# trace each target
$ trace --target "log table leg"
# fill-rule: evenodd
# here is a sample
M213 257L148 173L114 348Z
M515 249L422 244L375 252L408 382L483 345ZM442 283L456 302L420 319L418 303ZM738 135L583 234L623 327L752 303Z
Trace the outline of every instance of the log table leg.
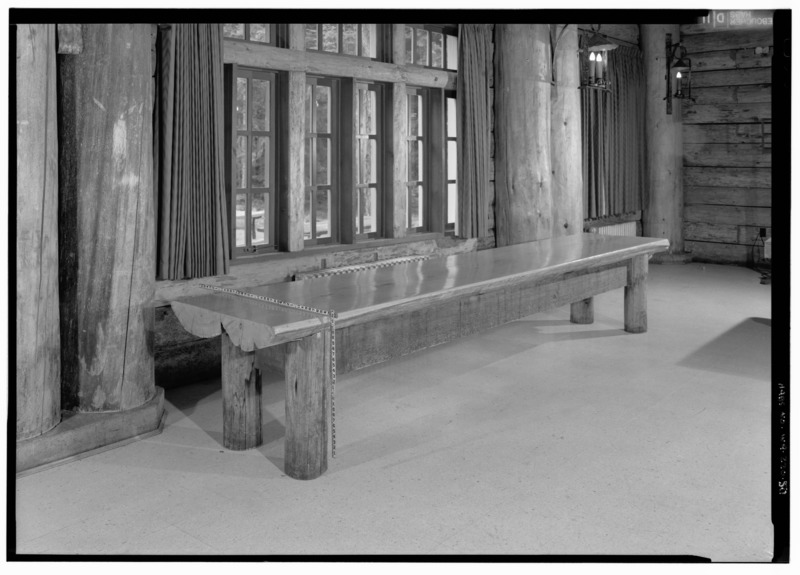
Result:
M262 389L261 372L255 365L255 351L245 352L232 343L228 334L223 331L221 335L223 412L223 443L226 448L233 450L244 450L259 446L262 442L262 426L261 403Z
M285 365L286 401L285 472L289 476L296 479L315 479L327 470L328 431L329 363L330 335L328 329L286 344Z
M594 313L593 298L591 297L571 304L570 317L570 322L577 324L591 324L594 320Z
M647 331L647 317L646 284L648 272L648 255L634 256L628 265L628 278L624 293L624 317L625 331L632 333L643 333Z

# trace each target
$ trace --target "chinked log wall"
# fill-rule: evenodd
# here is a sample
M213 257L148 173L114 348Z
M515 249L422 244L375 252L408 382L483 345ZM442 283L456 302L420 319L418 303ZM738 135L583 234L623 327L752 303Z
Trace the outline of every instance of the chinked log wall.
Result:
M771 72L773 36L772 29L714 29L706 25L681 26L681 39L692 60L692 93L696 102L684 102L683 116L684 160L684 233L687 251L691 251L694 260L719 263L748 264L763 253L752 248L761 228L767 228L767 236L771 236ZM756 48L769 49L766 54L756 54Z

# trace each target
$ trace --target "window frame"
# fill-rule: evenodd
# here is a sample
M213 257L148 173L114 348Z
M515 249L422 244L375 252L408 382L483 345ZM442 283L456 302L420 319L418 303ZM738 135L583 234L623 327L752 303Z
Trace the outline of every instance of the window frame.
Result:
M385 25L379 23L375 23L375 56L363 55L362 50L363 46L362 42L362 26L368 25L373 23L346 23L314 23L303 24L304 28L303 42L305 51L327 54L362 58L375 61L385 61L385 46L386 42ZM346 54L343 50L344 24L356 24L358 27L357 54ZM337 52L326 51L322 49L323 24L336 24L337 28ZM317 48L309 48L306 39L306 26L316 26L317 32Z
M407 126L410 126L411 113L408 102L411 95L416 95L421 97L420 109L423 115L420 125L423 133L412 136L408 127L406 137L406 166L405 191L406 217L406 232L410 234L424 232L430 230L430 156L429 152L430 146L430 94L428 89L414 86L406 86L407 105L406 118ZM422 179L410 180L410 156L409 151L411 142L421 142L422 156L422 168L418 174ZM411 193L412 187L422 186L422 206L421 211L423 223L419 226L412 226L411 199Z
M278 42L279 26L275 23L261 23L267 26L270 40L266 42L250 39L250 26L255 23L244 22L244 38L240 38L225 35L224 30L224 23L223 26L223 39L232 41L253 43L255 44L273 46L278 46L281 44Z
M376 105L375 134L361 134L358 128L359 120L356 114L353 124L353 150L354 162L352 212L343 216L350 219L354 228L353 237L355 242L384 237L387 187L384 160L386 135L385 124L387 91L382 83L355 80L354 85L354 101L358 103L359 91L363 88L374 93ZM376 141L376 169L375 182L359 183L360 177L359 168L360 164L359 142L366 139ZM359 228L363 230L363 222L362 215L358 209L359 201L359 190L371 188L376 189L375 228L372 232L358 233ZM356 224L360 220L361 225Z
M226 193L228 209L228 229L231 261L245 257L276 252L279 248L280 238L279 217L280 201L277 183L279 179L279 141L280 135L279 114L277 113L280 76L276 71L241 66L234 64L226 64L224 69L225 87L224 109L225 115ZM251 130L252 112L252 89L253 79L269 81L270 91L269 130ZM266 188L252 188L252 143L254 137L267 137L269 142L267 178ZM263 192L268 195L269 218L265 232L267 243L252 245L255 221L252 215L252 197ZM247 78L247 122L245 131L237 127L235 105L237 97L237 82L239 78ZM238 188L236 184L237 172L236 152L235 141L240 136L247 136L247 150L245 154L248 162L245 188ZM245 246L237 246L236 237L237 228L236 224L237 216L236 203L237 195L246 193L245 224Z
M458 176L459 152L458 111L457 92L454 90L447 90L444 92L445 106L445 111L444 150L445 158L444 163L445 169L444 177L445 181L444 198L444 230L446 235L457 235L458 219ZM449 177L449 156L450 142L455 143L456 155L456 171L454 180ZM455 136L450 136L449 131L449 114L447 108L447 102L452 99L453 100L456 112L455 117ZM449 188L451 184L455 184L455 219L452 223L448 221L448 215L450 206L449 197Z
M457 71L457 63L455 68L448 68L448 36L455 38L457 47L457 35L449 33L450 28L444 25L422 24L404 24L403 41L405 60L402 64L420 66L431 69L438 70L442 70ZM425 31L429 35L427 51L428 64L421 64L415 61L415 49L418 31ZM437 66L433 65L433 46L431 33L437 33L442 35L442 66ZM406 29L412 29L411 50L408 49L406 35Z
M329 184L315 184L316 170L314 169L317 151L314 143L309 146L305 145L309 139L315 142L317 138L318 132L311 132L310 127L314 125L315 112L308 118L308 108L306 108L304 134L304 155L307 149L311 150L311 158L304 160L304 166L311 167L311 174L306 173L304 179L303 206L303 218L305 222L305 207L306 195L311 192L310 207L316 206L316 194L319 188L328 188L330 196L330 211L328 216L330 231L329 237L315 237L316 223L316 212L312 211L310 222L311 238L305 238L305 227L303 240L305 246L323 245L339 243L341 235L340 206L342 193L340 176L342 171L340 163L341 151L341 137L340 80L334 77L320 76L308 74L306 78L306 89L311 85L315 86L319 85L328 86L331 90L331 99L329 103L330 119L330 172ZM313 139L309 134L314 134Z

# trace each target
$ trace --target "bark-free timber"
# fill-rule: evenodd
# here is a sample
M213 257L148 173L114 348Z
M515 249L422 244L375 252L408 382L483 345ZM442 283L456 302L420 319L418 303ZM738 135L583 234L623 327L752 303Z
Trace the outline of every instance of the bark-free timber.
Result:
M624 315L625 331L632 333L643 333L647 331L646 281L648 272L648 255L640 255L633 258L628 264L628 273L627 284L624 290Z
M645 196L645 204L643 212L643 232L645 236L667 238L670 243L669 254L680 254L684 252L682 229L683 203L681 106L679 100L673 100L672 115L667 114L664 98L667 88L665 77L666 73L666 35L672 33L672 43L678 42L678 25L648 25L641 26L646 79L646 135L648 192Z
M121 411L138 407L154 397L153 322L152 301L155 275L152 158L151 26L147 25L83 24L83 53L60 56L59 82L62 96L60 167L61 298L63 403L65 408L86 412Z
M56 41L54 25L20 24L16 30L16 126L17 164L16 325L16 438L20 440L42 435L60 422L60 350L58 276L58 183L56 107Z
M552 237L554 226L551 163L551 134L550 123L551 99L550 31L548 25L497 24L495 28L495 164L496 222L495 229L497 245L502 246Z
M262 443L261 388L261 372L255 365L255 353L243 351L232 343L227 333L223 333L221 339L222 361L227 367L222 373L223 410L223 443L226 448L233 450L243 450L258 446Z

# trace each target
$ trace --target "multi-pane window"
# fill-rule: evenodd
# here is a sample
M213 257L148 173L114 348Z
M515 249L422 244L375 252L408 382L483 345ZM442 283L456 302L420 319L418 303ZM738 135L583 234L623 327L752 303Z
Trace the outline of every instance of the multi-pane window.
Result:
M309 50L371 58L378 58L378 29L376 24L305 24L305 49Z
M427 131L426 126L426 112L427 94L425 90L417 88L407 88L407 160L406 203L407 227L411 230L422 230L426 225L425 217L426 197L426 160L425 155Z
M456 36L445 34L443 29L431 26L405 25L404 32L406 63L437 68L457 69L457 41Z
M456 228L457 216L457 200L458 196L457 189L457 125L456 102L455 93L446 93L446 147L445 151L446 155L446 182L447 188L446 207L446 230L457 232Z
M337 235L335 224L338 212L338 148L336 144L338 136L337 94L338 84L334 78L319 78L307 76L305 103L305 151L304 239L307 244L330 243L336 239Z
M275 45L276 24L246 24L223 24L223 36L228 38Z
M355 176L354 220L356 237L372 237L380 235L380 220L382 197L381 129L382 121L382 86L375 84L357 83L356 88L355 115L356 119L355 148L354 152L356 160Z
M233 81L233 153L231 206L233 223L232 229L234 253L253 253L273 249L277 246L276 227L276 196L275 183L276 179L275 110L276 77L274 73L237 68Z

